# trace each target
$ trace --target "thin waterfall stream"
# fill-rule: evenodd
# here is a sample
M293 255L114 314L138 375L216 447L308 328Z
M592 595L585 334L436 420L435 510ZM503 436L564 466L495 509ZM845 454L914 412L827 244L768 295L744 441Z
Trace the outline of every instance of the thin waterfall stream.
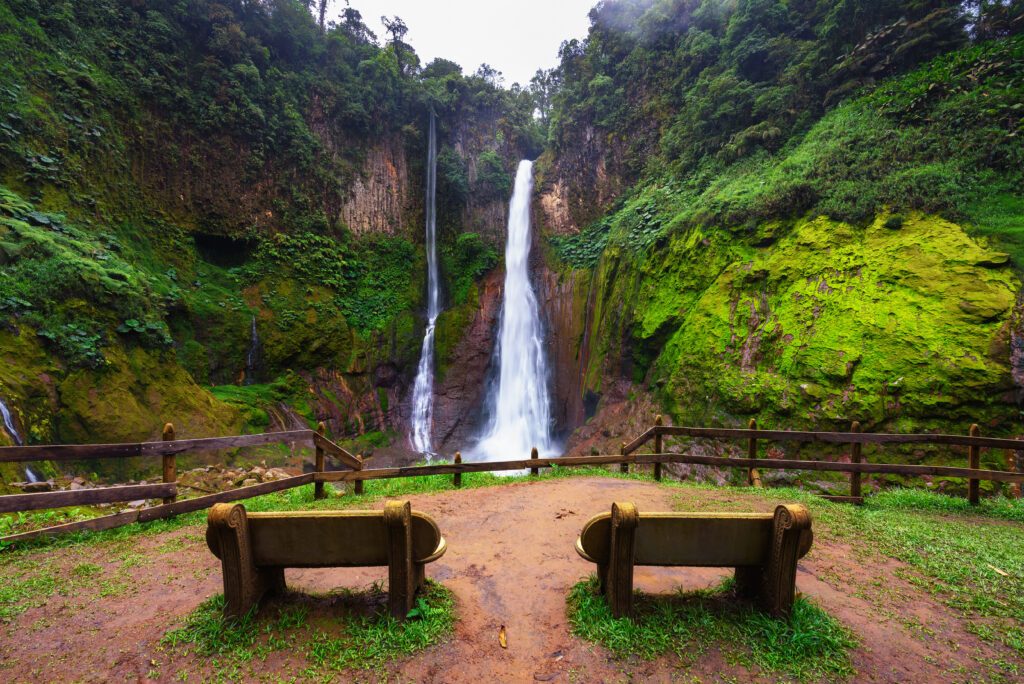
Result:
M427 325L422 343L420 360L413 390L411 443L416 451L429 456L432 450L432 434L435 330L437 318L440 312L439 273L436 242L436 161L437 155L435 114L431 110L429 130L425 208L427 273Z
M250 343L246 358L245 379L245 384L249 385L255 383L255 376L258 369L260 358L260 341L257 330L257 326L256 315L251 317L250 336Z
M0 398L0 418L2 418L4 428L14 442L16 446L24 446L24 441L14 425L13 417L7 405ZM38 482L40 478L36 474L30 467L25 467L26 480L29 482Z
M557 456L557 448L551 436L548 372L544 350L544 342L538 304L529 276L529 258L531 242L530 209L533 185L532 161L524 160L519 163L508 218L508 236L505 257L506 274L495 359L498 363L497 381L492 387L488 403L490 414L479 442L468 455L472 461L527 459L535 446L542 457Z

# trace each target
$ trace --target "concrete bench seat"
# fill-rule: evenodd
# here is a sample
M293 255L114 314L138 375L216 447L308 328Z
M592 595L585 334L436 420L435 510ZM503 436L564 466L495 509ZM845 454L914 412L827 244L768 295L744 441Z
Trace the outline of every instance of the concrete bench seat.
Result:
M804 506L797 504L779 505L773 514L743 513L639 513L634 503L614 503L610 513L597 514L585 524L575 547L581 557L597 565L601 588L615 617L633 614L633 569L634 565L657 566L734 567L738 593L755 599L767 611L776 616L789 615L794 600L796 564L810 549L813 539L810 513Z
M266 593L284 591L284 568L356 567L387 566L389 581L389 613L401 621L412 607L416 591L423 585L425 565L441 557L446 552L446 543L434 521L423 513L412 511L409 502L387 502L383 511L313 511L248 513L242 504L216 504L209 509L206 539L211 552L222 561L226 617L238 617L247 613Z

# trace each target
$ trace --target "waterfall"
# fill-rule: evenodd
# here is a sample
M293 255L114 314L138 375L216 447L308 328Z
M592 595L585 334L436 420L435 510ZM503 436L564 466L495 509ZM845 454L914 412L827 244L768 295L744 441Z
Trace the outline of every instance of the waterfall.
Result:
M537 302L529 277L528 261L531 243L530 226L530 207L533 187L532 162L523 159L518 167L508 218L508 237L505 255L506 271L498 340L494 357L499 363L497 382L492 387L489 401L490 415L482 437L470 454L473 460L508 460L528 458L532 447L536 447L541 456L557 456L550 434L550 414L547 371L543 346L543 335Z
M421 354L414 386L412 406L412 446L416 451L429 455L432 448L431 438L433 403L434 343L436 321L440 311L439 276L436 242L436 139L435 114L431 110L429 128L425 208L427 272L427 325L422 343Z
M9 409L2 399L0 399L0 417L2 417L4 428L13 440L16 446L23 446L23 441L16 429L13 423L13 419Z
M0 398L0 417L2 417L4 428L17 446L22 446L24 442L14 425L12 415L6 404ZM39 479L30 467L25 467L25 474L28 482L38 482Z
M245 384L253 384L255 381L255 373L258 367L259 362L260 342L257 331L256 319L255 315L251 318L250 335L250 344L246 361Z

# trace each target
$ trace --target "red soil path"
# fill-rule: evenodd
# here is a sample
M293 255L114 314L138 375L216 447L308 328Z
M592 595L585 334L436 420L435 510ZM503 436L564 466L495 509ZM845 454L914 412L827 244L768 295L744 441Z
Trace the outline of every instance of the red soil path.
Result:
M414 507L435 517L449 542L448 554L428 568L428 575L453 590L458 600L458 620L453 638L414 657L390 664L386 669L389 681L474 682L716 681L734 676L748 682L753 675L712 650L686 669L671 655L651 662L614 660L603 650L570 635L565 609L567 589L594 569L574 553L573 543L584 521L616 500L633 500L641 510L698 510L705 507L773 510L775 499L603 478L571 478L409 497ZM205 599L220 591L219 565L205 547L199 526L109 543L36 551L40 563L49 563L59 576L68 578L80 563L96 563L104 569L100 577L121 577L122 586L79 580L66 595L56 594L0 629L0 681L177 681L183 670L191 673L187 681L203 681L210 672L207 661L160 647L160 638ZM854 654L857 682L960 681L978 676L976 658L996 659L1001 655L966 631L966 624L933 598L901 578L901 564L887 559L865 565L848 547L829 539L828 530L816 524L816 544L798 568L798 588L853 630L864 644ZM386 576L385 569L288 570L286 579L292 589L316 592L367 585ZM637 568L636 587L654 593L711 586L727 573L723 570ZM244 678L271 680L298 678L308 664L303 656L285 651L252 663ZM374 673L352 672L339 675L339 680L376 678ZM498 647L499 625L507 627L508 649ZM124 570L126 553L139 564Z

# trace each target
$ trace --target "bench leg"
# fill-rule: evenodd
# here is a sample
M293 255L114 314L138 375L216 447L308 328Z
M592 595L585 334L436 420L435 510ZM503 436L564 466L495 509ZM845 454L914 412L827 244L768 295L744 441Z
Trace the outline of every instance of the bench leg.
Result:
M777 506L775 513L769 560L766 570L766 575L761 594L761 601L763 608L773 615L779 617L786 617L791 613L795 595L795 582L798 559L807 552L811 544L811 519L809 511L802 505L789 504Z
M631 616L633 609L633 574L635 550L635 534L638 521L638 511L633 503L612 503L610 550L605 592L613 617Z
M285 593L287 589L285 580L283 567L267 567L259 569L261 580L265 585L267 594L277 595Z
M760 595L764 582L764 568L760 566L743 566L735 568L735 581L737 594L742 598L751 600L755 599Z
M386 502L384 519L388 537L389 589L389 609L391 616L400 621L404 619L412 607L416 585L414 584L416 572L412 559L411 516L411 506L409 502Z
M208 522L211 542L217 544L222 565L224 593L225 599L224 614L225 618L240 618L249 612L258 602L267 588L267 576L254 565L246 514L244 506L240 504L215 504L208 513Z
M413 563L413 584L414 592L418 592L423 586L425 582L425 563Z

